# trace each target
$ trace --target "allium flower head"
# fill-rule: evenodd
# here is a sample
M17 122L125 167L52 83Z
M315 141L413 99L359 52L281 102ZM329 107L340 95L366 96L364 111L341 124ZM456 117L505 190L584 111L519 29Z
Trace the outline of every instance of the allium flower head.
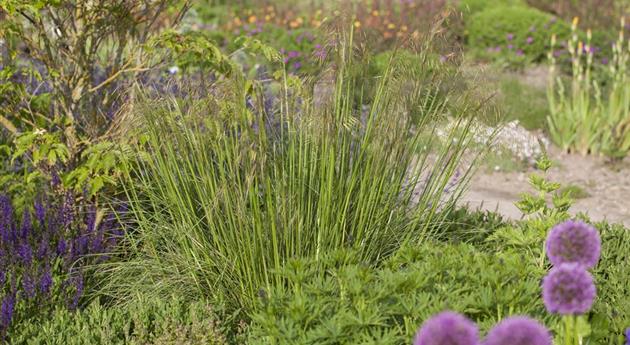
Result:
M483 345L552 345L552 338L550 333L545 327L535 320L530 318L517 316L506 319L501 322L490 331Z
M629 328L627 329L626 329L625 333L626 341L626 345L630 345L630 328Z
M596 296L596 288L592 276L582 265L575 263L567 263L553 268L543 280L542 289L543 300L545 305L549 312L565 315L572 314L582 314L588 311L591 307Z
M432 317L424 323L418 332L412 345L475 345L479 344L478 335L478 329L474 323L465 317L457 313L446 311Z
M577 221L566 221L555 226L550 232L547 239L546 246L547 254L554 267L564 263L577 263L589 268L593 268L597 263L599 259L601 248L601 242L599 234L595 228L583 222Z

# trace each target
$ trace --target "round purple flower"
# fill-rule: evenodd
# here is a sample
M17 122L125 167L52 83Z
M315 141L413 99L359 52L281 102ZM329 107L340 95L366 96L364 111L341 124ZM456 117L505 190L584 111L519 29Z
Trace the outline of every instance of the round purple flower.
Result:
M630 345L630 328L629 328L627 329L626 329L625 333L626 341L626 345Z
M475 345L479 344L478 335L478 329L474 323L462 315L454 312L446 311L434 316L424 323L416 335L413 345Z
M552 338L550 333L545 327L535 320L524 316L518 316L505 319L493 328L489 333L483 344L484 345L552 345Z
M595 228L581 221L566 221L555 226L550 232L547 239L546 246L547 254L554 267L564 263L577 263L586 267L587 269L592 268L596 265L599 259L601 248L601 242L599 234Z
M549 312L565 315L574 314L582 314L588 311L591 307L596 296L596 288L592 276L582 265L575 263L566 263L551 269L551 270L543 280L542 287L542 295L544 303Z
M508 33L506 36L507 40L509 41L513 40L514 36L512 33Z
M534 42L534 38L532 36L528 36L526 40L527 45L528 44L532 44Z

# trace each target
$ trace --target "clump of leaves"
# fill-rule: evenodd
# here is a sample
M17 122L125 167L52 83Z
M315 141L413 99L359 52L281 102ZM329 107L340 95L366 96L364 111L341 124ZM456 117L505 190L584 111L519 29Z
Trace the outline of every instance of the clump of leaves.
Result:
M223 312L221 308L215 308L203 301L186 301L180 298L150 299L142 297L128 304L119 306L105 306L96 301L83 310L76 312L59 309L40 319L34 319L24 322L11 333L11 341L16 344L29 343L47 343L76 345L83 344L177 344L188 345L199 344L220 345L229 344L228 338L234 337L226 327L232 319Z
M535 257L539 257L539 264L542 268L545 262L544 243L548 231L556 224L570 217L568 211L573 202L568 191L560 191L562 187L560 183L549 180L546 175L552 164L547 155L543 154L536 163L537 169L543 173L531 173L529 181L530 185L535 189L535 193L522 193L520 200L516 202L516 206L521 210L526 219L515 226L509 226L501 228L488 238L488 241L501 243L505 246L515 247L527 250L529 254Z
M546 314L540 298L539 281L544 271L518 252L484 253L467 244L447 245L436 243L428 243L412 248L404 248L394 257L378 268L369 267L346 252L329 255L325 273L321 275L312 261L306 260L291 261L278 273L289 280L288 288L278 288L262 295L260 311L254 315L251 337L256 344L294 343L300 344L410 344L418 326L433 314L448 309L464 313L477 322L484 331L506 316L517 314L534 315L548 324L555 324L555 318Z

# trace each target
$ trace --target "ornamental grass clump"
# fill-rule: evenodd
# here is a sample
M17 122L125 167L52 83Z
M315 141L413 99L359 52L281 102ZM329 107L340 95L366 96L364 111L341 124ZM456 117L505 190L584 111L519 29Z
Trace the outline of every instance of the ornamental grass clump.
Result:
M356 76L361 67L350 39L341 37L332 73L337 82L322 83L324 99L319 99L301 80L279 71L272 80L261 82L240 79L238 75L220 79L199 97L174 98L168 95L148 99L136 105L140 143L138 164L129 164L125 184L134 231L129 238L129 255L114 266L103 290L125 299L139 291L160 296L176 293L189 296L220 297L231 306L251 311L262 297L274 287L284 286L286 280L272 272L281 270L289 259L311 257L320 262L334 251L341 249L355 249L366 263L377 264L407 242L417 243L435 235L449 211L453 209L469 176L469 165L478 155L472 151L464 165L462 159L469 146L472 107L469 102L449 92L445 102L463 105L449 114L443 102L436 102L431 96L441 90L440 73L435 66L421 65L433 70L431 80L408 78L394 58L383 76L364 81L377 84L373 98L354 97L372 86L359 83ZM444 145L437 145L435 131L437 124L449 118L456 123ZM272 102L267 102L265 83L271 83ZM461 171L456 187L449 185L459 167Z
M419 330L412 345L442 345L446 344L453 345L479 345L478 329L474 322L464 316L454 312L446 311L434 316L425 322Z
M505 319L491 329L482 345L552 345L553 340L549 330L537 321L528 317L520 316L516 316Z

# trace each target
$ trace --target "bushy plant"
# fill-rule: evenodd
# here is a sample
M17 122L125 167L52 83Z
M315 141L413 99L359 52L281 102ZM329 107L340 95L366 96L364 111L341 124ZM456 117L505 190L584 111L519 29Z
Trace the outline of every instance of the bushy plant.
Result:
M40 197L32 207L26 207L20 215L13 209L11 199L6 196L0 196L0 291L2 300L0 334L4 338L16 323L44 314L63 305L75 310L83 295L85 287L89 282L85 267L107 259L106 253L112 249L121 233L115 218L112 213L106 214L97 210L95 206L86 203L76 204L74 193L68 192L50 198Z
M145 126L139 135L147 145L137 149L146 152L139 165L130 167L127 189L134 229L129 238L130 251L108 280L107 289L116 294L128 294L140 289L159 295L176 291L188 295L214 295L224 298L233 306L252 308L257 294L284 283L283 278L270 274L291 258L313 256L320 261L328 252L342 248L355 248L366 262L378 262L405 242L419 242L429 237L455 203L468 176L465 166L456 181L452 179L469 140L467 119L459 117L446 145L431 152L420 139L446 116L439 108L415 108L429 86L417 80L394 80L390 70L379 81L377 91L364 112L351 96L357 84L352 80L352 55L342 47L332 99L315 101L295 78L281 77L280 97L268 108L263 93L247 91L258 88L254 83L232 79L215 85L213 91L204 98L183 100L154 99L137 108Z
M512 65L516 64L521 66L525 63L542 61L546 56L549 44L549 39L552 33L562 38L568 37L570 32L569 27L565 22L538 10L524 6L495 6L473 15L466 21L467 43L468 47L481 56L493 60L503 60Z
M59 344L78 345L101 344L171 344L194 345L198 344L219 345L229 344L230 334L226 327L223 310L213 308L205 302L185 301L181 298L149 299L140 297L130 303L120 306L104 306L95 301L82 310L73 312L65 309L57 309L42 317L24 321L10 333L11 344Z
M426 243L419 246L403 249L380 268L372 268L360 260L345 264L349 260L340 254L341 259L331 255L323 278L317 273L320 268L311 261L292 261L279 273L289 280L289 287L275 289L260 298L261 310L253 316L252 343L261 344L297 343L302 344L409 344L418 326L431 315L442 310L454 310L462 312L478 322L484 333L491 325L509 315L518 314L538 315L548 324L555 324L555 318L544 315L544 308L540 299L540 279L544 271L527 258L515 251L495 253L482 253L469 244L448 245L437 243Z
M475 14L495 7L502 6L522 6L527 3L523 0L496 0L492 1L488 0L458 0L458 9L464 13L465 17L471 16Z

